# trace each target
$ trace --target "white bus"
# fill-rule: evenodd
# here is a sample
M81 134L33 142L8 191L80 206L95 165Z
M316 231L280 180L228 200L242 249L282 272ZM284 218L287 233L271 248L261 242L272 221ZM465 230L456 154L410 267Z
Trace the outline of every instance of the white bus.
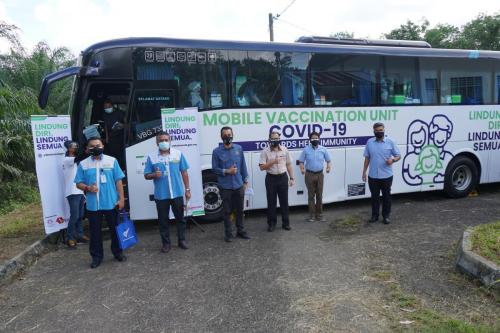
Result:
M388 136L396 141L402 154L402 160L394 165L393 193L442 190L453 197L464 197L479 183L500 182L500 52L434 49L424 42L353 40L342 40L304 36L295 43L245 42L149 38L135 38L112 40L93 45L82 52L78 65L47 76L42 85L38 103L42 108L46 105L51 84L60 79L75 75L70 108L73 138L84 144L82 129L103 119L103 101L108 98L124 113L126 126L120 140L120 148L128 158L119 157L127 175L130 212L133 219L156 219L152 183L145 180L135 160L128 157L144 155L155 149L154 134L161 129L160 108L179 108L195 106L199 108L204 198L207 221L221 218L221 200L214 175L211 170L211 152L220 142L220 127L231 126L234 131L234 141L243 146L252 186L256 195L245 201L246 209L266 208L264 175L258 166L260 150L266 146L269 132L274 129L281 131L283 143L290 149L294 161L308 142L308 135L313 131L321 133L321 144L329 149L333 163L333 171L325 176L324 203L369 197L369 192L361 179L364 145L372 135L372 123L384 122ZM294 165L297 182L289 191L289 205L307 205L307 193L298 168Z

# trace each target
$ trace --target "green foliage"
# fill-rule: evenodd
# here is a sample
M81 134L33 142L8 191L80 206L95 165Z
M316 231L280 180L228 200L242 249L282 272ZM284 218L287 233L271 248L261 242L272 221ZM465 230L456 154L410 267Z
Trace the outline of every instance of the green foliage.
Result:
M0 182L22 177L26 173L34 172L34 161L31 131L29 120L29 115L40 113L40 110L36 104L36 97L30 89L26 88L18 90L5 86L0 88Z
M329 36L333 38L346 39L353 39L354 37L354 33L346 31L340 31L342 32L337 32L333 34L332 34Z
M17 34L17 27L0 21L0 38L6 39L11 45L9 53L0 55L0 182L10 181L27 177L33 177L34 171L34 160L32 138L30 124L30 115L37 114L66 114L69 102L71 87L71 80L64 80L55 84L51 89L51 96L46 110L41 110L37 103L37 96L43 77L50 73L72 65L74 61L73 57L67 48L61 48L51 49L45 42L40 42L31 53L27 53L20 43Z
M424 40L424 35L429 25L429 21L425 20L419 25L409 20L398 28L394 29L388 33L383 35L386 39L409 40Z
M460 34L460 29L452 25L446 24L438 24L435 28L429 29L425 32L424 39L426 41L434 47L437 48L454 48L459 38Z
M22 178L14 180L6 181L2 182L2 186L0 186L0 203L0 215L10 212L27 204L40 202L38 190L36 186L36 179L33 174L25 173Z
M475 227L471 238L473 251L477 253L483 257L488 259L494 262L498 265L500 265L500 221L489 224L485 224Z
M461 48L468 49L496 50L500 50L500 13L496 13L498 14L489 16L485 14L481 14L475 19L463 26L461 35L458 41L457 46Z
M479 14L478 17L467 23L463 27L459 28L448 24L439 24L434 27L429 29L429 22L426 20L420 25L409 20L398 28L392 30L388 33L382 36L388 39L413 40L424 40L431 44L433 48L452 48L469 49L492 50L500 50L500 13L492 15Z

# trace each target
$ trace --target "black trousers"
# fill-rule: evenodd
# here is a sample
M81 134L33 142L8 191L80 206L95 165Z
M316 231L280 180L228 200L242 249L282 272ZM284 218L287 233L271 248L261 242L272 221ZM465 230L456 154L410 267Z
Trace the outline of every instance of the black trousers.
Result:
M236 227L238 233L243 233L245 232L243 224L243 216L244 196L245 190L243 186L238 189L233 190L231 189L220 189L223 202L223 209L224 231L225 237L228 238L233 236L232 232L232 228L230 218L231 212L234 210L236 214Z
M391 210L391 197L390 193L393 179L392 175L391 177L382 179L368 178L368 182L371 194L372 213L372 217L378 218L379 214L380 200L380 192L382 192L382 218L389 218Z
M111 241L111 250L114 256L119 256L122 252L119 246L116 230L118 216L118 212L114 209L111 210L87 211L87 216L89 220L89 229L90 233L89 252L93 259L103 260L103 254L102 225L102 217L104 216L110 231Z
M277 222L277 197L279 200L282 217L282 226L289 226L289 216L288 193L288 177L286 173L278 175L267 174L265 180L266 191L267 199L267 222L269 226L276 226Z
M186 223L184 219L184 206L183 197L178 197L173 199L155 200L157 208L159 224L161 240L163 245L171 243L170 239L169 224L169 212L171 207L174 214L176 224L178 241L182 241L186 239L185 238Z

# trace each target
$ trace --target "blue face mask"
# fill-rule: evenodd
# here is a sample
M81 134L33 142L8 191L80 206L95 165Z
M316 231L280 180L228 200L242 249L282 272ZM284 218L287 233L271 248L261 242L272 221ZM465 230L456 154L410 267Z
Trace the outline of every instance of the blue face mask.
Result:
M165 142L163 141L158 144L160 150L165 151L170 149L170 142Z
M105 113L109 114L113 112L113 108L112 107L110 108L105 108L104 111Z

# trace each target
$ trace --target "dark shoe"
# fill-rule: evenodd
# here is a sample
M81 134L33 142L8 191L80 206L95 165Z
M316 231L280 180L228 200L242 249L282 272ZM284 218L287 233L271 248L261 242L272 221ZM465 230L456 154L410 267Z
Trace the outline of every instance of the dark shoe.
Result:
M391 222L392 221L388 218L384 218L383 221L384 224L390 224Z
M225 236L224 241L228 243L232 242L232 237L226 237Z
M93 259L91 264L90 267L92 269L96 268L101 264L102 260L100 259Z
M316 217L316 221L321 222L326 222L326 219L321 215Z
M374 223L378 221L378 217L376 217L372 216L368 221L370 223Z
M275 225L272 225L268 226L267 232L268 231L269 232L273 232L275 229Z
M178 247L182 249L187 250L188 248L187 244L185 240L180 240L178 243Z
M237 237L244 239L250 239L250 238L246 232L242 233L237 233Z
M288 225L284 225L283 224L282 229L290 231L288 230L291 230L291 227Z
M88 237L84 235L84 236L81 237L77 239L77 243L86 244L89 242L89 238Z
M164 253L168 253L171 249L171 244L164 244L161 249L161 252Z
M123 262L127 260L127 257L122 253L120 254L115 256L115 260L120 261L118 262Z

